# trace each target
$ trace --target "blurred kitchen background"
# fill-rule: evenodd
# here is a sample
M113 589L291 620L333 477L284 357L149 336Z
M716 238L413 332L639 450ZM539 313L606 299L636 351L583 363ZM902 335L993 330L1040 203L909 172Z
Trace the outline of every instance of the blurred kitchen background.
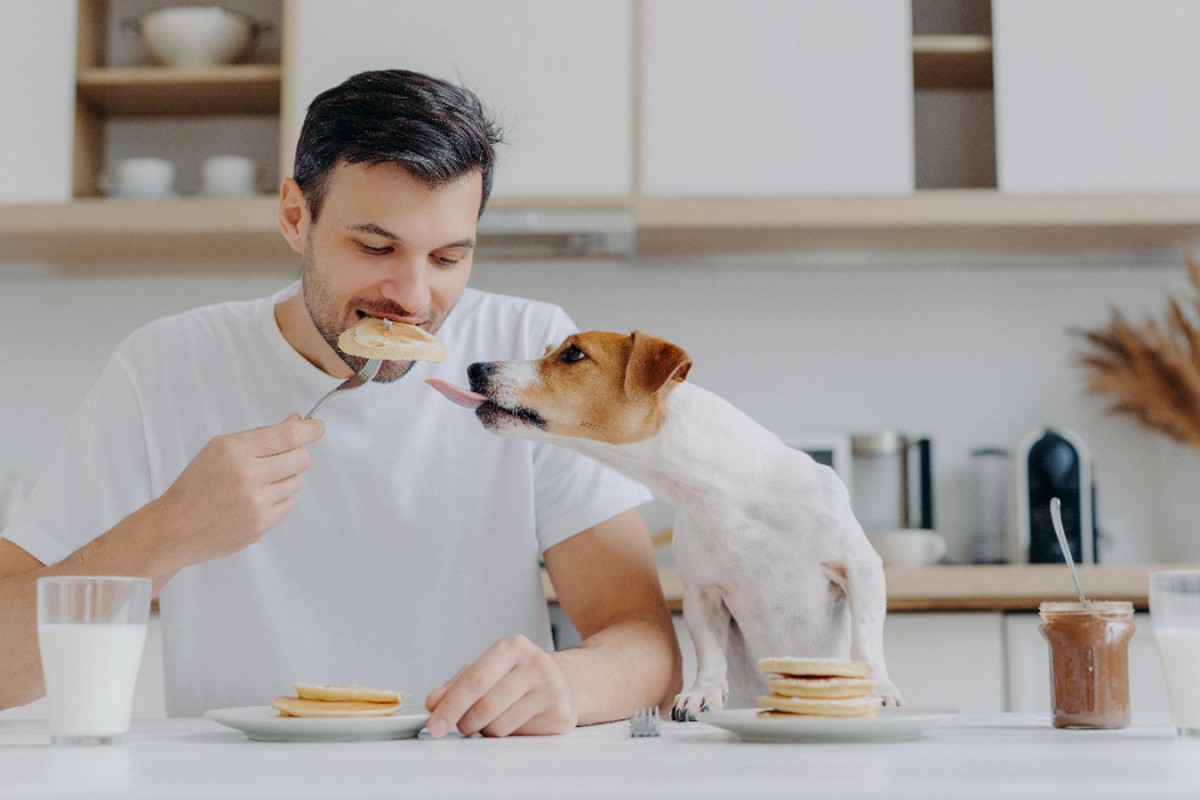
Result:
M1077 433L1092 458L1101 560L1110 564L1200 560L1200 454L1126 417L1106 414L1110 399L1087 393L1077 330L1102 328L1116 307L1132 321L1163 314L1168 295L1189 292L1183 252L1200 242L1200 51L1188 37L1200 27L1200 3L1171 0L1029 0L742 0L450 0L434 3L381 0L224 0L259 24L241 63L201 69L157 64L132 23L164 0L1 0L0 5L0 310L0 370L0 473L14 502L46 465L70 417L118 341L144 322L194 306L272 292L298 275L298 262L275 231L272 199L308 100L361 68L406 67L461 80L496 110L509 132L472 279L474 287L560 303L583 329L642 330L678 342L695 360L690 380L714 390L797 446L860 433L896 431L932 442L933 525L947 540L949 561L969 561L976 517L973 450L1000 447L1015 461L1028 434L1047 426ZM176 167L168 197L121 199L101 178L125 158L165 159ZM249 157L258 169L248 196L206 196L203 162L219 154ZM652 532L670 527L670 509L657 502L646 509Z

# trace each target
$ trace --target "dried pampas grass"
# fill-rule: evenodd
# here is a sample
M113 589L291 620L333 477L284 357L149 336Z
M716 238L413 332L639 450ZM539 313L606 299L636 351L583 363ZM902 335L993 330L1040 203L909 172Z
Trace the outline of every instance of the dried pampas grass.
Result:
M1189 253L1185 259L1193 295L1189 298L1168 297L1169 305L1165 321L1150 319L1135 327L1115 308L1109 326L1096 330L1076 332L1091 345L1091 349L1079 355L1079 362L1088 372L1087 387L1090 392L1115 397L1110 413L1132 415L1144 424L1200 451L1200 266Z

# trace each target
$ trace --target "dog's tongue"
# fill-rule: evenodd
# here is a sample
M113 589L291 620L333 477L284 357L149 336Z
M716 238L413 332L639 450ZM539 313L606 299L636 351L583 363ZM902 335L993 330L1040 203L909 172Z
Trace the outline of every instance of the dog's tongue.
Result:
M465 390L439 379L427 379L426 382L450 400L462 406L474 410L488 399L482 395Z

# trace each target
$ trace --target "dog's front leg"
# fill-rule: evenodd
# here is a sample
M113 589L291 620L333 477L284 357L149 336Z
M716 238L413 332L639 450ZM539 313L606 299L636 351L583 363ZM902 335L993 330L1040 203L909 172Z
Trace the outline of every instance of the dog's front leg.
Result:
M729 693L727 677L728 667L725 651L730 629L730 615L717 588L710 586L685 586L683 597L684 618L695 648L697 664L696 680L691 687L676 697L671 717L678 721L694 721L698 712L723 708Z

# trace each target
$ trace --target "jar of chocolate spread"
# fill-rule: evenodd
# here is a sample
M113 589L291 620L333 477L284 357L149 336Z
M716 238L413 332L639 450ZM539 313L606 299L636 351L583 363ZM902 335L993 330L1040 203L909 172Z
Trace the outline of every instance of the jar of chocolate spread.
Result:
M1135 631L1132 602L1053 602L1040 604L1041 632L1049 643L1051 674L1052 720L1055 728L1123 728L1130 723L1128 668L1128 643Z

